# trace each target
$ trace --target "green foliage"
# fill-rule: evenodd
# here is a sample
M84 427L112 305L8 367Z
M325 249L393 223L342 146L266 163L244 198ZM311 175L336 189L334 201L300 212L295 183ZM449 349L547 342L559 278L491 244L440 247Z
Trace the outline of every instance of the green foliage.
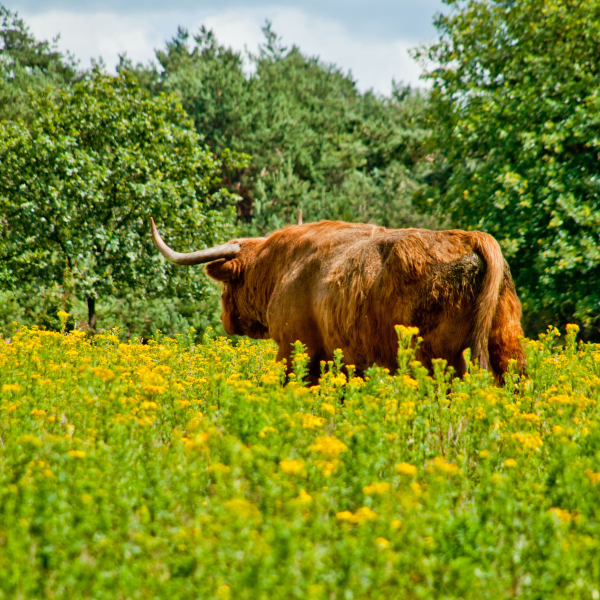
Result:
M238 205L238 215L249 233L264 233L295 221L298 209L303 210L305 220L313 221L326 218L350 221L372 221L384 226L435 225L437 221L416 211L412 204L412 196L431 169L424 147L429 134L422 124L426 98L417 91L397 85L391 98L382 98L370 92L361 95L352 79L333 66L303 55L296 46L286 50L268 24L264 27L265 41L257 55L248 55L245 59L251 70L250 76L244 72L244 59L240 53L219 45L213 33L202 28L190 46L189 34L184 29L157 55L162 71L137 67L136 74L151 90L175 92L206 142L223 161L223 185L243 198Z
M201 141L174 96L161 95L153 99L140 89L135 78L126 72L114 78L95 71L67 89L45 91L32 99L36 117L29 123L0 121L0 278L5 288L25 291L32 298L43 296L47 288L58 285L66 309L72 297L88 301L108 297L145 299L155 297L202 301L208 297L208 282L200 269L181 269L168 264L157 253L149 233L149 218L153 215L168 238L172 236L183 250L214 245L234 235L229 193L215 188L218 183L218 164L201 145Z
M303 56L298 48L284 49L268 23L264 28L265 42L256 56L244 55L219 45L213 33L202 27L192 41L183 27L157 56L159 67L135 65L123 56L115 79L101 74L98 67L88 74L76 72L72 58L64 59L54 44L36 41L18 15L2 8L2 73L0 94L7 93L0 133L0 276L4 305L0 315L6 333L12 320L57 328L56 311L67 308L73 315L71 326L83 324L86 310L92 327L97 313L101 326L117 325L134 335L145 335L164 325L171 334L214 321L216 296L199 269L187 270L165 265L152 246L147 231L148 216L155 215L163 231L183 249L197 248L233 236L231 194L238 195L237 217L246 235L262 234L294 221L300 207L306 220L333 219L376 222L387 226L434 225L439 222L414 210L411 197L431 168L423 147L429 133L421 126L425 99L417 92L397 85L390 99L359 93L353 80L334 66ZM161 314L149 301L160 296L175 299ZM197 133L193 132L173 93L193 120ZM214 155L198 148L204 142ZM187 314L175 317L172 310L182 310Z
M76 76L75 60L70 56L66 58L56 49L56 39L51 43L44 41L36 41L21 18L0 4L0 120L22 118L31 120L34 116L29 89L43 90L48 85L56 86L71 82Z
M394 375L373 368L366 380L345 376L337 358L325 366L318 386L307 388L295 381L282 385L283 366L274 362L275 344L242 342L235 348L228 340L207 335L198 347L182 335L176 340L158 334L146 345L127 343L115 332L90 338L77 330L65 335L25 329L13 332L11 343L0 342L0 598L215 598L219 599L292 598L438 598L474 600L516 597L527 599L596 598L600 534L600 346L576 342L577 327L571 326L563 348L557 345L557 331L552 329L537 342L525 341L530 374L501 389L472 365L464 379L450 379L441 360L431 378L410 354L416 331L401 330L403 372ZM302 348L297 345L296 367L302 369Z
M210 285L203 296L199 299L151 297L142 297L133 290L120 290L118 295L109 295L99 298L95 304L95 310L97 329L111 330L118 327L127 338L149 340L158 329L171 336L187 333L191 327L198 332L194 337L199 339L208 326L221 330L219 293L215 285ZM71 296L65 299L64 291L59 285L46 288L42 288L39 295L32 295L27 291L19 288L7 291L0 291L0 335L10 337L15 324L35 324L45 329L60 330L60 321L57 315L63 308L69 308L70 315L67 325L69 330L74 328L87 329L89 321L89 309L86 299Z
M486 230L498 238L512 269L524 306L528 331L540 331L552 321L562 325L575 319L582 324L585 337L598 339L600 320L600 195L598 172L600 93L600 73L597 50L600 45L600 1L574 2L570 0L470 1L447 0L452 11L437 21L441 41L416 53L433 64L428 76L433 83L432 106L433 143L444 153L447 171L441 174L440 209L448 212L459 225Z

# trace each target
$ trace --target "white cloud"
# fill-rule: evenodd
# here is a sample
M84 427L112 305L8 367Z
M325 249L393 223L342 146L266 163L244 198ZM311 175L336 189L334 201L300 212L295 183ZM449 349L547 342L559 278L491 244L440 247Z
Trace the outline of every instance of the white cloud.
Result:
M110 12L86 13L59 11L53 11L45 13L32 15L23 15L35 36L41 39L51 39L60 33L59 48L64 51L69 50L82 61L83 66L89 66L91 58L103 57L108 68L113 70L118 61L118 55L126 52L132 60L145 62L154 57L154 49L163 46L166 37L171 37L176 30L169 22L169 29L164 27L165 19L161 13L137 14L122 15Z
M273 29L282 39L284 46L298 45L303 53L312 56L319 56L324 62L334 63L345 71L351 71L360 88L364 90L372 88L380 93L390 93L392 78L408 83L424 85L419 83L420 67L409 57L408 50L414 45L401 40L381 41L369 39L358 39L352 35L337 21L320 17L314 17L301 10L282 8L271 10L268 16L273 24ZM229 11L209 17L202 22L214 30L219 40L236 48L242 48L244 43L254 52L262 39L261 27L264 23L265 15L254 10L238 11Z
M73 52L87 66L91 58L102 57L110 70L118 63L118 55L125 52L135 62L146 62L154 58L154 49L163 47L166 40L174 35L179 24L194 32L203 24L214 30L220 42L239 50L246 48L255 53L263 39L261 28L267 17L272 21L274 31L283 38L283 45L290 46L295 43L306 54L320 57L322 61L335 64L345 71L351 71L362 90L371 88L382 93L390 93L392 77L407 83L423 85L418 80L420 69L406 52L413 44L400 40L358 39L334 19L313 16L299 9L280 7L230 9L222 12L194 11L150 11L137 13L119 14L110 12L84 13L54 11L23 16L37 38L51 39L60 32L59 48Z

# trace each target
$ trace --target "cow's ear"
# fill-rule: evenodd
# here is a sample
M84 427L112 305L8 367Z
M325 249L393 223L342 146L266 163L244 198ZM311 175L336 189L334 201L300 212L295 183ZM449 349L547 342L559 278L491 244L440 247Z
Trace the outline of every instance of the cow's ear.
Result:
M234 280L239 276L241 269L241 265L238 260L232 259L234 260L220 260L209 263L206 267L206 271L209 276L214 279L221 282L230 282Z

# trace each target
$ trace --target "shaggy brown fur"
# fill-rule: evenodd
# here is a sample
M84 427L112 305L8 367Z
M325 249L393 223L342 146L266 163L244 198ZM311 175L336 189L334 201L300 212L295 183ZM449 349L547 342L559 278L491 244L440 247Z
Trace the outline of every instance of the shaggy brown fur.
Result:
M462 352L469 347L482 368L490 368L501 381L511 359L515 359L522 371L525 361L518 338L522 333L520 322L521 310L509 269L494 238L482 232L450 231L432 231L416 229L392 230L374 226L323 221L316 223L288 227L265 238L239 239L240 250L235 259L215 261L206 266L209 276L224 283L222 298L222 322L227 333L255 338L273 338L279 347L278 360L286 358L289 369L293 341L299 340L306 345L311 360L310 379L318 379L320 361L333 359L333 350L341 348L346 364L354 364L360 372L376 363L395 371L398 343L394 325L417 326L423 339L416 357L430 370L432 358L444 358L461 376L466 371Z

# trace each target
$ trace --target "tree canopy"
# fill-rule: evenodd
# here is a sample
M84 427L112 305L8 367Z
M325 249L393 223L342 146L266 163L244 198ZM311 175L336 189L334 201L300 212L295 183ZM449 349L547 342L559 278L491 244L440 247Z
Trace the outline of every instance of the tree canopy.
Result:
M444 172L438 173L439 190L438 201L457 225L486 230L497 237L512 268L523 303L528 332L533 335L548 326L578 321L587 337L598 339L600 314L600 180L598 175L600 100L600 64L597 57L600 44L600 0L564 0L478 1L446 0L452 11L436 21L441 40L417 53L429 66L428 77L433 84L430 113L433 145L445 158Z
M307 220L332 219L367 222L392 227L461 227L488 231L500 241L522 299L527 334L576 321L587 339L600 339L600 193L598 171L600 0L447 0L448 10L436 20L440 40L414 52L424 64L431 89L417 90L395 83L390 97L360 91L351 75L293 46L286 49L267 21L257 54L238 52L223 45L204 26L193 36L183 27L156 54L155 63L134 65L123 56L116 77L79 69L73 58L59 53L54 42L37 42L18 15L0 7L0 273L6 290L35 290L43 296L53 285L62 302L128 298L130 315L141 311L132 304L162 294L178 300L155 310L194 313L192 298L206 298L206 280L166 267L155 255L145 225L150 212L164 216L161 225L184 249L220 241L239 229L245 235L262 235L295 221L299 208Z
M22 121L0 121L0 279L5 287L28 289L41 296L43 288L60 285L64 293L87 299L92 322L95 299L109 295L122 295L133 289L138 297L202 298L207 292L206 278L192 269L177 269L158 256L149 233L149 218L153 215L167 236L176 238L180 247L194 248L216 244L235 233L229 192L218 188L218 162L202 147L201 140L175 97L162 94L153 98L138 87L137 80L126 72L115 78L95 71L70 87L37 94L32 102L36 117L29 123Z
M208 146L220 157L227 151L223 165L223 183L239 196L238 217L248 233L266 233L293 221L300 207L308 220L337 219L352 221L372 221L389 226L435 225L435 219L415 209L411 197L430 169L424 144L429 134L422 123L426 101L422 94L398 84L390 98L359 92L354 80L335 66L304 55L298 47L284 48L268 22L263 29L265 38L257 54L243 55L219 44L213 33L203 28L192 38L184 28L157 55L159 66L133 69L141 83L156 93L160 90L176 93Z
M65 57L56 47L56 39L52 42L36 40L22 19L0 4L0 119L32 118L29 89L41 90L49 85L55 86L73 81L78 73L75 59L70 55Z

